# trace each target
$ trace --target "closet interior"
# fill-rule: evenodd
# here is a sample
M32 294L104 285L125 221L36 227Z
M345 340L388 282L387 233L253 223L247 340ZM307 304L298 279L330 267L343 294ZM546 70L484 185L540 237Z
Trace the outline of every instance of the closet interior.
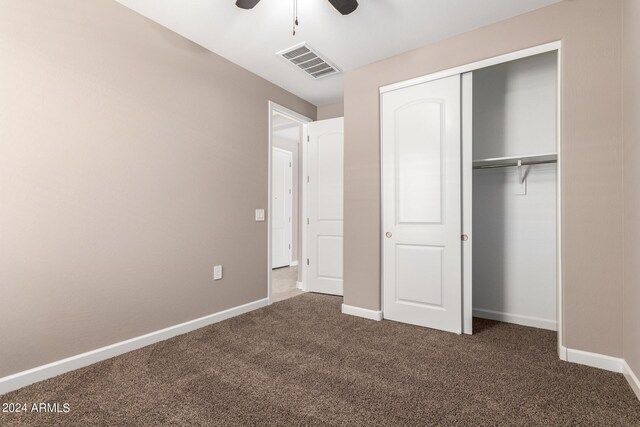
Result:
M557 52L549 52L478 70L472 73L473 86L472 131L472 298L473 316L557 331L558 241L558 184L557 155L558 71Z

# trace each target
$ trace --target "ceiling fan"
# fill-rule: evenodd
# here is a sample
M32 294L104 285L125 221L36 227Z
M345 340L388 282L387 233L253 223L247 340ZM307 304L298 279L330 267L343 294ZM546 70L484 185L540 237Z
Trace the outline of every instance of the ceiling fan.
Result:
M328 0L331 5L343 15L347 15L351 13L357 9L358 5L358 0ZM243 9L252 9L261 0L236 0L236 6Z

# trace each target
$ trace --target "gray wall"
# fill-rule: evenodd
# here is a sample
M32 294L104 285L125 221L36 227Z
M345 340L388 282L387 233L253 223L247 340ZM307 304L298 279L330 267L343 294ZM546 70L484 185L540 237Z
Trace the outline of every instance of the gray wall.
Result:
M345 215L344 304L375 310L380 310L380 189L379 86L393 83L552 41L563 40L562 65L562 135L563 199L562 236L563 240L564 344L571 348L614 356L622 356L623 225L622 80L622 0L582 0L562 2L345 73Z
M624 321L624 358L636 375L640 377L640 54L640 0L624 0L624 82L625 94L624 99L625 119L624 134L625 232L625 244Z
M267 297L267 222L254 222L254 208L267 208L268 103L269 99L315 119L316 107L110 0L0 0L0 93L3 99L0 116L0 283L3 305L0 316L0 377L263 298ZM211 281L213 264L224 265L224 280Z
M337 103L318 107L317 120L322 120L343 117L344 115L344 106L342 102Z

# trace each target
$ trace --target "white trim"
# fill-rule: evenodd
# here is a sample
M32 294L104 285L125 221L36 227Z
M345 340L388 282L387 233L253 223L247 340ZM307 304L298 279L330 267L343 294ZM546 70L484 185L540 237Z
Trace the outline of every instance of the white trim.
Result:
M302 155L302 169L300 179L301 184L299 198L301 217L300 216L301 228L301 233L299 241L299 260L300 266L299 277L302 281L300 289L304 291L308 291L307 285L308 281L308 264L307 266L308 250L307 246L308 238L308 233L307 220L308 216L307 201L308 196L307 185L308 163L307 165L309 133L308 132L308 124L303 125L303 132L301 146L299 151Z
M626 361L623 361L623 373L628 382L635 394L640 401L640 381L636 375L629 366Z
M342 308L341 310L343 314L345 314L364 318L376 321L381 321L383 317L382 316L382 311L378 311L366 309L348 305L342 304Z
M462 187L461 202L461 232L469 238L465 241L461 241L462 259L462 333L467 334L473 334L473 315L472 311L473 303L473 288L472 284L473 280L472 268L473 262L473 137L473 71L461 75L461 97L462 101L461 110L461 183Z
M562 185L563 181L562 150L562 72L563 68L562 59L562 43L558 41L557 56L557 123L556 140L557 144L556 148L557 158L556 168L557 177L556 181L557 187L556 194L557 198L556 205L556 213L557 217L556 221L557 265L557 279L556 283L557 289L557 298L556 305L558 355L561 360L567 360L567 353L564 345L563 314L563 269L562 256L563 252L562 233Z
M520 325L556 331L557 329L557 321L551 320L533 317L500 312L491 310L479 309L473 309L473 316L480 318L493 320Z
M306 290L303 284L303 282L299 281L297 281L296 284L296 288L305 292L306 292Z
M567 361L567 348L561 344L559 342L558 344L558 353L559 359L563 361ZM559 340L560 331L558 331L558 338Z
M271 112L276 112L279 114L289 118L293 120L298 121L304 124L305 123L313 122L314 120L301 114L294 111L272 101L269 101L269 112L271 117Z
M290 264L290 267L298 266L299 264L298 260L294 260L296 261L292 261Z
M380 213L379 236L378 240L380 245L379 269L380 285L379 293L380 301L380 308L381 316L384 320L384 308L385 304L384 293L385 288L384 249L385 222L384 211L384 192L383 173L384 169L383 160L383 133L384 103L384 95L381 90L379 98L378 114L379 126L378 130L379 134L379 150L378 154L380 160L378 165L380 174L379 180L380 194Z
M579 364L593 367L619 373L623 373L623 368L624 360L620 358L579 350L567 348L566 350L567 356L567 362Z
M303 127L302 134L302 138L306 138L306 123L312 122L313 120L294 111L280 105L270 100L268 103L268 181L267 207L267 270L268 304L272 304L272 285L271 281L272 269L271 244L271 188L272 184L271 179L272 145L272 117L274 112L299 122ZM304 186L300 190L304 198ZM304 233L303 236L303 242L302 246L304 246ZM302 141L299 142L305 147ZM305 280L303 271L303 281ZM303 155L303 161L305 160Z
M479 61L441 71L423 76L392 84L380 87L380 93L392 91L427 82L473 71L483 68L532 56L543 53L559 50L561 46L561 41L556 41L550 43L520 50Z
M25 386L57 376L67 372L81 368L164 340L246 313L268 305L268 299L265 298L193 320L123 341L44 365L0 378L0 395L7 393Z
M293 220L291 219L293 214L293 171L292 167L293 163L293 152L279 147L272 146L271 148L272 152L274 150L278 152L284 153L288 156L289 160L289 168L290 182L291 186L288 195L289 208L289 212L291 216L289 220L289 263L289 267L293 266L293 261L292 257L293 251ZM272 269L280 267L274 267L272 264Z

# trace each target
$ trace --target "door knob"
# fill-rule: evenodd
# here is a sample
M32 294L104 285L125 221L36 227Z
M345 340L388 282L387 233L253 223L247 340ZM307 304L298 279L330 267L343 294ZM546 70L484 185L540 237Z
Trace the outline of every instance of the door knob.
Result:
M461 240L464 241L468 241L468 235L466 234L462 234L461 236Z
M392 233L390 232L386 232L385 235L387 238L391 238L392 237Z

